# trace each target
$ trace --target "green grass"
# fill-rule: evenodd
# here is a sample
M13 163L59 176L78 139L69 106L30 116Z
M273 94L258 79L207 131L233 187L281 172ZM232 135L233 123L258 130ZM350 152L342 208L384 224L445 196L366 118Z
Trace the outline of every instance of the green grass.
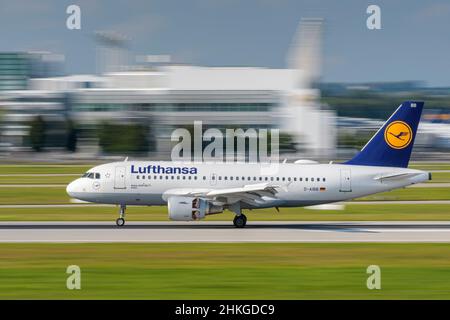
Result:
M24 165L12 165L0 165L0 174L81 174L85 172L89 169L95 165L40 165L36 164Z
M388 201L409 200L450 200L450 188L445 187L443 188L408 188L398 189L387 192L372 195L356 199L357 202L362 200L367 201L390 200Z
M346 205L344 210L314 210L302 208L281 208L279 213L274 209L244 210L250 222L255 221L394 221L398 220L413 221L450 220L450 205L433 204L409 205L404 204L360 205ZM0 221L109 221L113 224L118 215L118 208L113 206L105 207L35 208L0 208ZM168 221L167 207L137 207L129 206L127 210L127 221ZM227 211L222 214L207 216L205 221L230 221L230 225L234 215Z
M450 299L450 247L446 244L1 244L0 251L0 299L228 299ZM70 265L78 265L81 269L81 290L66 290L66 268ZM381 290L368 290L366 286L366 268L374 264L381 267Z
M426 163L410 163L408 167L412 169L425 170L423 171L436 170L450 170L450 165L448 162L440 163L430 163L424 162Z
M27 184L40 185L57 184L66 185L72 181L80 177L81 176L77 174L73 174L75 175L65 176L52 175L44 176L31 176L27 175L13 176L0 176L0 185L29 185Z
M65 186L61 187L40 187L36 188L32 187L8 188L0 188L0 204L53 204L70 203L70 198L67 194L65 190Z
M450 172L436 172L432 173L432 180L427 182L428 183L437 183L450 182Z

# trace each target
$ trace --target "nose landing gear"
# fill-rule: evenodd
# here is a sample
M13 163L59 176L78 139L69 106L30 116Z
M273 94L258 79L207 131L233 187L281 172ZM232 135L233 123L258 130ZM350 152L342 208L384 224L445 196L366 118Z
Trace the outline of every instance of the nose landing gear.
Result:
M126 206L124 205L120 205L119 217L116 221L116 225L120 227L125 225L125 214Z

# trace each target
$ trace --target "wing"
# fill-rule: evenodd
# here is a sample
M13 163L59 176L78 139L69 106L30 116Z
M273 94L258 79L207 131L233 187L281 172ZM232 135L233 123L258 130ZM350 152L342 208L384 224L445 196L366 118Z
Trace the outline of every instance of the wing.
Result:
M217 189L187 190L169 190L170 194L198 197L211 200L216 203L229 204L235 203L239 201L242 201L252 205L262 204L268 201L272 201L277 200L276 194L277 194L282 186L265 183L261 184L256 184L246 185L242 187L235 188Z

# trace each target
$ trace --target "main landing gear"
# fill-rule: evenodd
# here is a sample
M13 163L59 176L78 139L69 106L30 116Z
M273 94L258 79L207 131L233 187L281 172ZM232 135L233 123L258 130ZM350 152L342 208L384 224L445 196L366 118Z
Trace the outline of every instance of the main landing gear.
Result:
M236 215L233 220L233 223L236 228L244 228L246 225L247 221L247 217L243 214L241 213L240 215Z
M236 215L233 220L233 223L236 228L244 228L246 225L247 221L247 217L243 214L241 209L240 202L236 202L228 207L229 210L236 214Z
M126 206L124 205L120 205L119 217L116 221L117 226L122 227L120 226L124 226L125 222L125 214Z

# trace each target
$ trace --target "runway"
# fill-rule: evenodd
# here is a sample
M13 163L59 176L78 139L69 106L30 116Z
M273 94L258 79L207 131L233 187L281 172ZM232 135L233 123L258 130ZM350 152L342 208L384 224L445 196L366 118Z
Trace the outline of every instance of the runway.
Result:
M225 243L256 242L307 243L316 242L320 243L329 242L343 243L352 242L435 242L450 243L450 222L319 222L255 222L249 221L245 229L235 229L230 222L201 221L201 222L128 222L126 226L120 227L115 226L114 222L0 222L0 243L112 243L116 242L145 243L178 243L182 242Z

